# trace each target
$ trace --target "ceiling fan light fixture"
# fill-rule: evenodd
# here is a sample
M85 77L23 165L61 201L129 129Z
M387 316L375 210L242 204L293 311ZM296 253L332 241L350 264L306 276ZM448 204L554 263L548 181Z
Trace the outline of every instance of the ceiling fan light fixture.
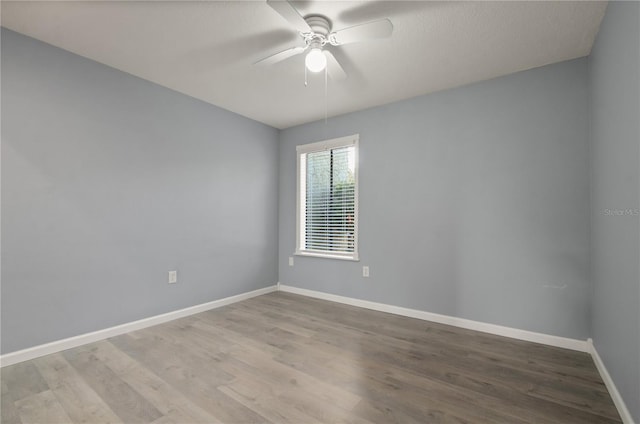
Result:
M314 47L310 51L306 56L305 61L305 65L308 70L312 72L319 72L325 69L327 63L327 59L320 48Z

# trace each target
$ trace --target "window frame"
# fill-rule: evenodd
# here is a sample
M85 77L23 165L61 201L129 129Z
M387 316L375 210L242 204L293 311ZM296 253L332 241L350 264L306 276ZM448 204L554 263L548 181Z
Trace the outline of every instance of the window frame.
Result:
M359 175L359 134L347 136L311 143L296 146L297 165L296 174L296 242L294 255L354 261L359 261L358 245L359 221ZM301 176L302 165L301 163L303 155L344 147L350 147L355 146L354 163L354 177L355 181L354 196L354 232L353 241L354 245L353 252L333 252L305 249L304 244L303 237L305 237L304 218L306 211L306 202L302 202L306 197L306 174Z

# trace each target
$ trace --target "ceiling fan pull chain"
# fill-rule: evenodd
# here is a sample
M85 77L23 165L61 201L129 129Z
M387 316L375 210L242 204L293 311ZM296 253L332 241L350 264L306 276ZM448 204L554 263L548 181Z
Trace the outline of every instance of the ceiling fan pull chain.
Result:
M325 76L324 80L325 84L325 126L326 128L328 113L328 70L326 66L325 69Z
M304 84L306 88L308 86L307 75L307 68L305 64L304 69Z

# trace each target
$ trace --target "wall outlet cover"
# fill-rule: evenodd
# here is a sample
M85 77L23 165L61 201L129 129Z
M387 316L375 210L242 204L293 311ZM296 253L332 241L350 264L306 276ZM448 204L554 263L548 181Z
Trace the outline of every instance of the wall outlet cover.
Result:
M173 270L168 272L168 283L171 284L177 283L177 271L175 270Z

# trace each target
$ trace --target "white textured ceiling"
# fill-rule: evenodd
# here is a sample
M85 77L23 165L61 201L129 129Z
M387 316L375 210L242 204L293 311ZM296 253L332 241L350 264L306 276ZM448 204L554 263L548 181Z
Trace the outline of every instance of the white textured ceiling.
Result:
M297 44L298 38L288 23L263 1L176 1L113 1L1 1L2 26L275 127L282 128L325 118L325 95L324 78L316 74L310 76L308 87L304 86L304 56L299 56L268 67L253 66L255 60ZM392 38L331 48L349 75L345 81L328 81L327 114L332 116L561 61L588 55L606 8L606 2L530 2L322 1L294 1L301 14L323 14L332 20L334 30L386 17L394 23Z

